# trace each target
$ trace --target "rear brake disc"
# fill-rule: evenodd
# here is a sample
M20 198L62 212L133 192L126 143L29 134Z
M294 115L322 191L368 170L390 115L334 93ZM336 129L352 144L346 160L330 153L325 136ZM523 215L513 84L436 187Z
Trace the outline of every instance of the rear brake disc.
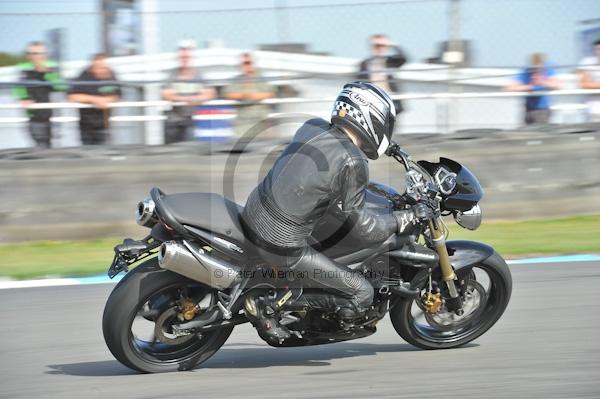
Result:
M187 342L197 336L192 333L184 335L175 334L170 326L174 322L180 322L177 318L180 309L176 306L168 309L161 314L157 319L155 323L155 335L159 340L161 342L170 345L179 345Z

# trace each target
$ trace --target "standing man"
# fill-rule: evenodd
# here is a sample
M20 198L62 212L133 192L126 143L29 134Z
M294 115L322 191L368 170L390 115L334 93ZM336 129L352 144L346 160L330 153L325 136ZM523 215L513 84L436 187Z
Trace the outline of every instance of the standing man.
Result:
M173 105L171 110L167 112L167 119L165 123L165 144L180 142L188 139L191 134L190 131L193 125L192 117L195 107L216 97L216 92L213 88L205 86L201 81L201 76L198 70L192 66L192 52L195 47L194 41L189 40L184 40L180 42L178 50L178 67L173 71L161 93L163 99L177 104Z
M580 88L585 89L600 89L600 38L594 42L594 55L586 57L581 60L578 70ZM588 95L587 100L589 116L592 121L600 121L600 95L598 94Z
M17 68L20 72L20 81L41 82L37 85L17 86L13 91L14 95L20 100L21 106L27 109L27 113L29 120L28 130L31 136L39 148L50 148L51 144L52 131L50 119L52 115L52 109L28 109L32 105L36 103L46 103L50 102L50 92L55 91L64 90L65 88L59 75L56 63L47 60L47 51L45 46L42 42L36 41L28 45L26 54L29 61L18 65Z
M224 97L231 100L235 100L243 102L237 106L237 116L235 122L235 128L236 134L239 138L256 123L268 116L269 110L268 105L257 103L260 101L274 97L275 91L273 87L266 82L259 81L260 75L257 70L253 59L250 53L244 53L241 57L241 61L240 65L241 75L237 77L236 81L224 89Z
M406 63L406 57L402 49L391 41L386 35L380 34L373 34L369 39L371 50L371 56L360 63L358 76L356 77L360 80L372 82L384 90L389 93L398 93L400 89L399 85L394 79L394 71L389 70L398 68ZM394 100L395 109L398 114L402 112L403 108L400 100Z
M516 78L514 82L505 88L509 91L532 92L541 91L556 90L560 89L560 83L556 75L556 71L544 59L544 55L540 53L535 53L531 55L530 66L524 69ZM548 124L551 115L550 106L550 98L545 95L528 95L525 99L525 109L524 120L525 124Z
M79 122L82 145L92 145L105 144L107 140L108 135L110 111L109 104L118 101L121 96L121 91L119 86L115 84L116 78L114 72L106 65L106 56L103 54L97 54L92 57L91 65L83 71L76 80L84 83L75 85L71 89L68 97L69 101L93 105L93 108L83 108L79 110L80 118ZM106 84L100 83L107 80Z

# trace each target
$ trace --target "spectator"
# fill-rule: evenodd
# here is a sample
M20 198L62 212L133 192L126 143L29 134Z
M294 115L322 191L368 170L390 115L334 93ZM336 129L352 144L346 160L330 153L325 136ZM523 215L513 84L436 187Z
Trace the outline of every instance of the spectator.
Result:
M244 53L241 57L240 70L241 68L241 75L237 77L235 82L224 89L224 94L225 98L243 102L237 106L237 116L235 122L235 129L236 135L240 137L246 133L254 124L268 117L269 109L268 105L257 103L257 102L274 97L275 93L273 86L264 81L260 81L260 74L256 68L252 55L248 53Z
M540 53L535 53L531 55L531 62L530 66L521 71L513 83L507 86L505 90L512 91L529 92L555 90L560 88L560 83L556 75L556 71L544 60L544 55ZM550 98L545 95L530 95L525 98L525 113L524 120L525 124L544 124L548 123L551 115L550 108Z
M394 77L394 71L389 70L398 68L405 64L406 58L404 53L401 48L392 42L386 35L380 34L375 34L369 37L372 56L360 62L358 80L370 81L383 89L389 93L398 93L400 88ZM402 104L400 100L394 100L397 115L403 110Z
M50 93L53 91L64 90L65 88L58 72L56 63L47 60L47 51L45 45L41 42L36 41L30 43L27 48L27 54L28 62L17 65L17 68L20 72L20 81L34 81L43 82L46 84L27 86L22 86L16 87L13 91L15 96L20 100L21 106L27 109L35 103L46 103L50 102ZM27 112L29 119L28 129L31 136L39 148L49 148L51 145L52 129L50 119L52 115L52 109L28 109Z
M600 39L594 42L594 55L583 58L580 63L578 68L579 84L582 89L600 89ZM588 110L590 118L594 121L600 121L600 94L593 95L588 95L587 100Z
M193 41L185 40L179 43L178 54L178 58L179 66L173 71L161 93L163 99L177 104L173 105L171 110L167 114L167 119L165 125L165 144L169 144L186 140L191 136L192 119L194 107L212 99L216 96L215 90L203 84L198 70L192 66L192 51L195 47Z
M76 80L83 83L72 86L68 97L69 101L88 104L92 104L93 108L84 108L79 110L80 118L79 122L81 139L83 145L94 145L106 143L108 135L110 111L109 104L118 101L121 96L121 91L119 86L114 82L117 80L114 73L106 64L106 56L103 54L97 54L93 56L90 66L84 70ZM101 85L102 81L108 82Z

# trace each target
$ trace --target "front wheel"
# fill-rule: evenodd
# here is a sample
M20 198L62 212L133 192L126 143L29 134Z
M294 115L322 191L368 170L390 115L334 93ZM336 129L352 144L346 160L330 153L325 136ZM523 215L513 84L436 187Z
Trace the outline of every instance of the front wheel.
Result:
M461 291L464 313L460 316L446 310L443 304L436 313L428 312L419 297L412 299L400 299L390 311L390 317L393 325L398 334L409 343L424 349L442 349L458 347L472 341L482 335L498 321L508 304L512 289L512 280L510 272L504 260L496 253L482 262L474 266L469 274L460 278L464 281Z
M173 331L170 325L179 322L178 317L184 304L201 303L206 307L213 305L214 290L177 274L159 267L156 257L143 263L131 271L112 291L105 306L103 318L103 331L106 344L116 359L126 366L135 370L148 373L189 370L211 357L225 342L234 328L227 327L199 334L180 335Z

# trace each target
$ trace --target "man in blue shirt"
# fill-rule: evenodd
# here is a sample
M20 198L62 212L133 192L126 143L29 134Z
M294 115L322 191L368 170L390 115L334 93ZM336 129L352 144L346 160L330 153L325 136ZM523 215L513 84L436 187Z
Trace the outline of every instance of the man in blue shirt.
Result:
M556 90L560 88L560 83L557 78L555 69L545 62L543 54L537 52L531 56L531 65L523 70L516 77L514 82L506 88L510 91L532 92L541 91ZM526 97L525 102L525 116L524 120L526 124L541 124L548 123L550 118L550 97L543 95L531 95Z

